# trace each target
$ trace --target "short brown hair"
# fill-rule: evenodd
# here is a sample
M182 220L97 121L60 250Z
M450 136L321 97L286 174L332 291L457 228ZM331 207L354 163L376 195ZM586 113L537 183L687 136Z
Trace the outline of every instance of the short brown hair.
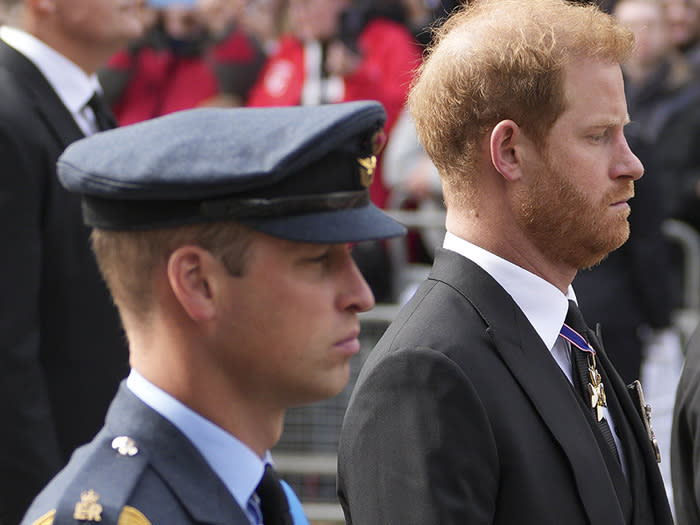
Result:
M251 230L242 224L232 221L203 224L139 231L115 231L94 229L91 238L92 246L102 275L120 312L125 310L141 318L147 317L153 308L153 287L152 282L154 273L159 266L165 264L172 253L181 246L188 244L195 244L219 257L231 275L239 276L245 274L248 248L252 238Z
M563 69L570 57L591 58L621 63L631 54L634 41L632 33L616 23L612 17L593 5L570 4L563 0L475 0L458 11L441 26L413 85L409 97L409 104L421 142L440 172L444 184L457 196L467 200L474 192L469 175L476 167L478 145L497 122L512 118L537 145L544 145L549 131L566 107L563 84Z

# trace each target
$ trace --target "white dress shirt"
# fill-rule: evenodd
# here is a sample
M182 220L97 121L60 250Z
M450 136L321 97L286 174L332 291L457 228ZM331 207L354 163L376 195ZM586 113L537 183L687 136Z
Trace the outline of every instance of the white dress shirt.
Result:
M91 135L98 131L97 125L91 108L85 106L95 92L103 93L96 74L88 75L80 67L58 52L35 37L19 29L3 25L0 29L0 38L6 43L21 53L37 67L52 87L86 136Z

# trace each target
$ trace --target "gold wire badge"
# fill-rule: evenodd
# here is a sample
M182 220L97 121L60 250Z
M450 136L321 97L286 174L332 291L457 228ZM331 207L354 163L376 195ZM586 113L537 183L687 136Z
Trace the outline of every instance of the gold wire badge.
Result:
M131 506L125 506L120 515L117 525L152 525L150 521L145 516L143 513ZM56 511L53 509L32 523L35 525L52 525L55 517Z
M371 186L374 177L374 173L376 169L377 163L377 157L373 155L369 157L358 158L357 161L360 166L360 176L361 184L367 188Z
M122 511L120 515L119 520L117 525L151 525L151 522L147 519L143 513L133 507L129 506L125 506Z
M102 520L101 515L103 508L98 502L100 495L92 489L81 493L81 500L76 503L74 511L73 518L77 520L99 522Z

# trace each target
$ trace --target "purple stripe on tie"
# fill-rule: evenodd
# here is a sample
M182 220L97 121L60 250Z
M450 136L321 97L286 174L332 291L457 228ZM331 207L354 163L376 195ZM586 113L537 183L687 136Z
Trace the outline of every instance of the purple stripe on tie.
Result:
M594 355L597 353L580 334L566 324L564 324L560 331L560 335L572 344L581 350L588 352Z

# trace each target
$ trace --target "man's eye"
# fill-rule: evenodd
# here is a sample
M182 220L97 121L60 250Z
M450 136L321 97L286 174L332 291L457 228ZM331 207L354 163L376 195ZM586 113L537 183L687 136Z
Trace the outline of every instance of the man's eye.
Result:
M321 254L314 257L310 257L307 261L314 263L321 263L326 261L330 258L330 254L329 252L325 252Z
M603 132L605 133L594 134L589 136L590 140L594 141L595 142L604 142L609 137L609 133L607 132Z

